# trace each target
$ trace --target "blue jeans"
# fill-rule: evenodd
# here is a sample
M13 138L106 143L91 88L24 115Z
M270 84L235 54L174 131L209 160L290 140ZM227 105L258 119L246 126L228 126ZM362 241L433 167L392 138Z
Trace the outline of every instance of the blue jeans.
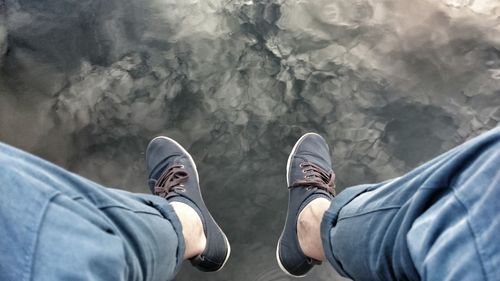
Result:
M150 195L139 195L118 190L108 189L86 179L68 172L45 161L6 145L0 143L0 281L27 280L163 280L172 279L181 264L185 248L181 225L171 206L162 198Z
M357 186L345 190L336 197L325 215L321 226L323 245L328 260L336 270L345 276L358 280L499 280L500 276L500 128L496 128L491 131L465 143L427 163L404 176L382 183Z
M358 280L494 280L500 275L500 244L497 237L500 233L500 129L498 128L450 151L404 176L384 183L352 187L340 193L333 201L322 222L322 238L328 261L343 275ZM0 280L164 280L173 278L181 263L185 247L180 223L172 208L164 199L149 195L140 195L106 188L9 146L0 143Z

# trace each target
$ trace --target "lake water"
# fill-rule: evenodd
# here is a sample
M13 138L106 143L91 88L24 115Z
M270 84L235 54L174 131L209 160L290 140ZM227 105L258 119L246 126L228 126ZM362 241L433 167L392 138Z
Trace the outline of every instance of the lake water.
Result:
M147 192L144 165L144 149L151 138L160 134L175 138L191 152L198 164L205 199L233 244L233 254L226 268L217 274L201 274L186 265L175 280L221 280L258 281L291 280L279 271L274 254L276 243L284 221L287 199L285 163L292 146L301 134L312 131L322 134L333 148L334 165L340 190L352 185L380 181L398 176L437 155L499 124L500 118L500 2L493 0L362 0L348 1L326 0L224 1L220 0L148 1L116 0L0 0L0 140L27 150L105 185L140 192ZM340 280L329 266L324 265L302 280Z

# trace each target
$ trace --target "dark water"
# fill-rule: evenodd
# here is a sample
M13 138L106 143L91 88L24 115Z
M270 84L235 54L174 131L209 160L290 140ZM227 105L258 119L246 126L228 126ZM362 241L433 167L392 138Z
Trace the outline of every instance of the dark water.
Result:
M0 0L0 140L32 152L103 184L146 193L143 152L150 138L162 134L175 138L190 150L198 163L205 199L233 243L233 255L225 270L209 275L198 273L186 265L176 280L230 280L253 281L292 280L279 272L274 256L275 245L284 219L286 203L285 162L292 145L301 134L311 131L322 133L334 149L334 164L341 189L356 184L378 181L397 176L448 149L499 124L500 113L500 4L496 1L415 0L355 1L249 1L192 0L182 1L158 0L146 1L118 0ZM333 270L323 265L303 280L335 280Z

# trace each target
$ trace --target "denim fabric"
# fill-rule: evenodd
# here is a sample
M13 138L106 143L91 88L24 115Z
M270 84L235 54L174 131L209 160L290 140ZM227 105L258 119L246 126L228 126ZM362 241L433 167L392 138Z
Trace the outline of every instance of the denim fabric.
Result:
M182 234L182 227L172 208L165 199L150 195L133 194L123 191L108 189L24 152L0 143L0 281L21 280L167 280L173 278L181 263L184 253L184 240Z
M349 188L339 194L333 201L322 222L322 239L326 255L332 266L344 276L358 280L499 280L500 276L500 127L495 129L465 143L425 164L404 176L396 179L377 184L363 185Z

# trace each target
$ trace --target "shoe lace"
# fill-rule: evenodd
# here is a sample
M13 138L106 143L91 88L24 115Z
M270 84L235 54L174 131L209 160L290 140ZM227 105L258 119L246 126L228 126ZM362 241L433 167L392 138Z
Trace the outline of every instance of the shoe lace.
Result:
M181 192L185 191L183 183L186 182L189 176L185 170L183 165L173 165L168 169L161 174L156 183L154 189L154 194L162 197L166 198L169 193L173 191L181 191Z
M303 187L310 188L315 187L326 191L334 196L336 195L335 175L332 169L328 173L322 168L318 165L307 161L301 163L300 166L302 168L302 172L305 174L304 179L297 180L288 188L292 188Z

